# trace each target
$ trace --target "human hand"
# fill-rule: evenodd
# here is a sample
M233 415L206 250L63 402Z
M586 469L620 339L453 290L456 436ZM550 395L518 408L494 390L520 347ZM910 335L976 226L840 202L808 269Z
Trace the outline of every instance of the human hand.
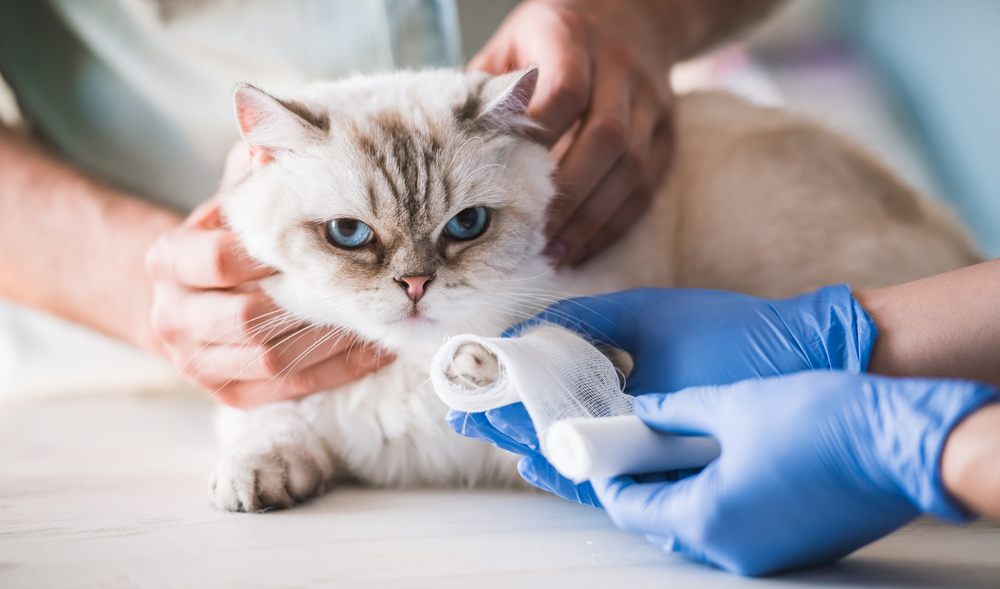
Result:
M578 263L614 242L646 209L664 174L668 171L674 152L674 98L667 74L680 48L670 43L672 39L640 3L550 0L529 0L515 9L480 53L471 60L469 68L497 75L535 65L541 75L528 114L545 129L538 138L549 148L558 143L553 155L560 159L556 179L558 196L550 207L547 230L550 256L560 263Z
M504 334L505 338L539 322L555 323L575 330L594 342L622 349L631 355L635 365L626 382L625 393L635 396L653 392L676 391L690 386L733 383L747 378L776 376L810 369L841 369L857 372L865 370L877 332L871 320L846 285L823 288L813 293L781 300L768 300L730 292L692 289L642 289L563 301ZM528 482L564 497L596 505L589 482L579 486L558 474L540 453L534 428L523 405L519 403L477 414L449 411L448 422L456 431L526 456L519 463L519 471Z
M293 399L351 382L389 362L392 357L368 344L358 344L355 335L336 334L338 329L305 324L281 310L255 282L276 272L257 263L244 252L235 235L224 225L216 199L197 208L181 226L161 236L147 254L147 269L154 280L154 297L151 322L161 350L188 378L224 403L243 409L265 403ZM242 146L230 154L223 184L234 180L249 162L249 152Z
M956 522L968 519L945 493L939 466L943 445L955 424L985 404L997 401L996 391L986 385L961 381L892 378L824 371L814 371L778 378L749 380L726 386L694 387L670 394L651 394L635 399L635 413L653 428L677 433L713 435L721 442L721 456L698 474L675 483L644 483L627 476L593 481L594 490L616 525L627 531L646 534L652 543L739 574L760 575L784 569L831 562L898 528L922 512Z
M505 450L522 455L517 465L519 473L530 484L569 500L596 507L601 506L589 482L577 484L559 474L541 454L537 434L530 417L522 403L516 403L489 410L482 413L468 413L449 409L445 420L453 430L464 436L485 441Z

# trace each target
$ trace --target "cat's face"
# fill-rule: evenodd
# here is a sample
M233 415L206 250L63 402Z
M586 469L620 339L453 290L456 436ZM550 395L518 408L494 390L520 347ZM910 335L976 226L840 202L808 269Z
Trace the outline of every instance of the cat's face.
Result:
M531 71L493 78L480 74L438 71L395 74L308 86L296 102L280 102L254 88L238 88L236 102L241 128L255 155L253 170L224 197L224 213L252 257L280 270L265 286L280 305L311 322L341 326L389 346L462 332L497 333L519 317L549 271L542 252L544 212L553 192L550 180L552 164L544 148L524 136L525 110L538 73Z

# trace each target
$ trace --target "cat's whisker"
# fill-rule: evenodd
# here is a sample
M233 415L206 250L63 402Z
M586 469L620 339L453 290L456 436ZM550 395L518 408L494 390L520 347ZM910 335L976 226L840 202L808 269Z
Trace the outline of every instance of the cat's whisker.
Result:
M337 331L333 331L316 342L306 350L299 354L297 358L284 369L266 382L265 385L269 383L283 372L285 373L275 389L268 397L269 402L280 389L288 375L292 373L301 361L313 350L327 341L338 335ZM350 345L347 351L347 356L345 356L345 363L349 356L350 350L359 337L355 336L355 340ZM338 340L334 345L340 344Z
M189 358L177 371L173 379L163 393L162 397L165 398L192 361L206 349L231 331L240 329L246 322L240 322L207 342L193 354ZM204 359L195 366L195 371L212 358L216 352ZM262 318L269 315L288 312L278 308L277 310L263 314ZM228 346L239 339L240 335L238 334L220 347Z

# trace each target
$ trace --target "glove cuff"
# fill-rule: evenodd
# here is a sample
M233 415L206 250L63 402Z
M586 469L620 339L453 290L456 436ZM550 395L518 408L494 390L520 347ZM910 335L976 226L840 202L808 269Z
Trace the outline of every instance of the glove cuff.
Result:
M895 413L892 423L896 429L889 451L891 467L900 486L913 504L923 512L943 520L956 523L972 521L976 515L966 510L947 490L943 484L940 462L945 443L952 430L966 417L983 406L999 400L995 389L980 383L950 380L928 381L920 395L912 395L898 406L894 400L881 409Z
M850 373L860 373L866 371L877 334L875 323L865 310L853 296L849 284L823 287L812 293L786 299L772 301L773 308L803 348L806 356L814 363L813 369L826 369L843 370Z

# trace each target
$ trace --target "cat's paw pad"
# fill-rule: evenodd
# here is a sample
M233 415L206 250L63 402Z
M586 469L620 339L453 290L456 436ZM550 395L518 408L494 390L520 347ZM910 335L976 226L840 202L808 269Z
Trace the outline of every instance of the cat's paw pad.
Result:
M219 460L211 476L210 481L213 503L217 508L230 511L255 512L271 508L287 508L302 500L317 494L331 477L332 471L331 461L322 449L310 448L308 443L276 442L266 439L250 439L239 443L228 450Z
M477 387L487 386L497 381L500 374L500 369L497 357L479 343L467 343L458 347L451 363L445 371L446 378L453 384L458 386L469 387L473 385Z

